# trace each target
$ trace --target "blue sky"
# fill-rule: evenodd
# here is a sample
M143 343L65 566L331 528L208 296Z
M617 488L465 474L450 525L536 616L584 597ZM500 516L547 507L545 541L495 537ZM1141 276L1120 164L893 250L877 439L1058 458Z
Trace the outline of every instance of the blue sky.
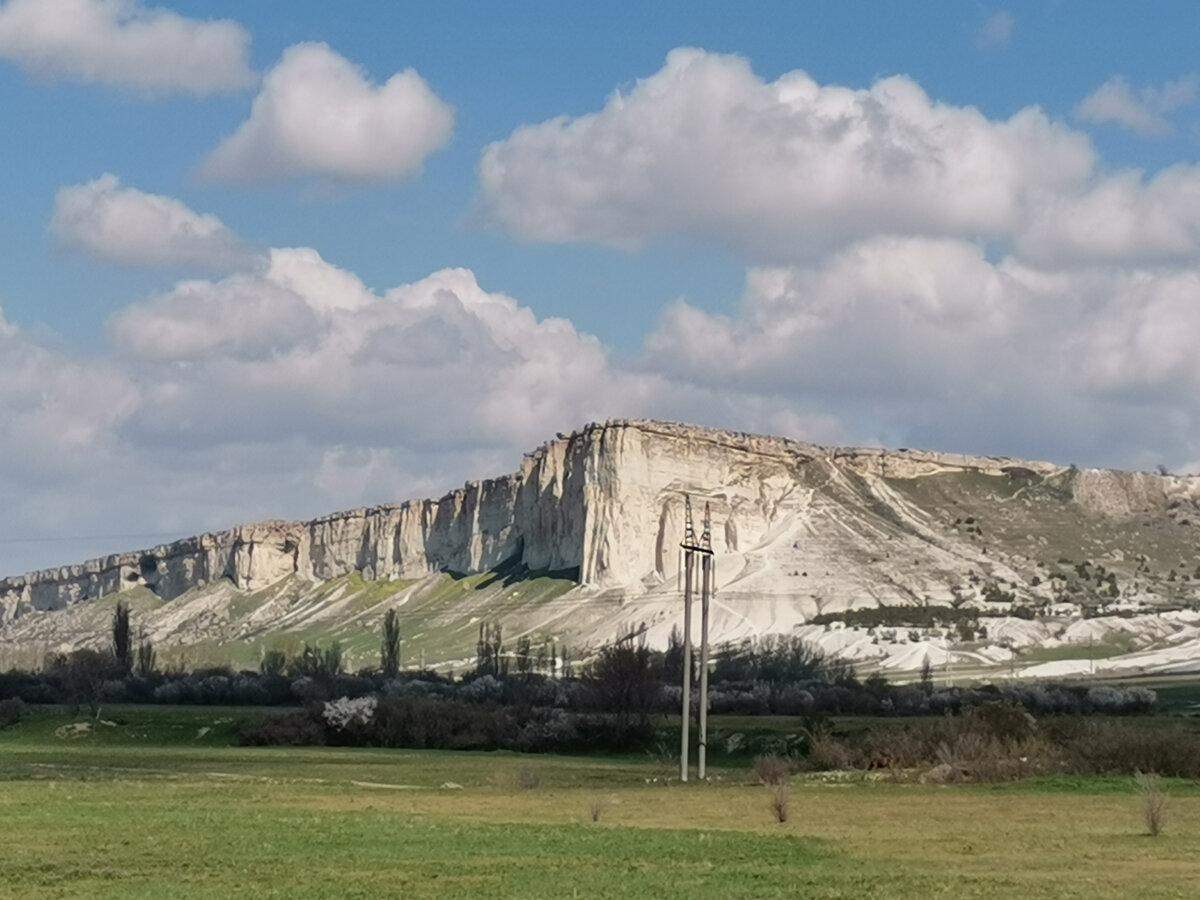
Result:
M466 479L508 471L538 442L597 417L654 416L836 443L882 444L1045 458L1077 464L1191 470L1200 458L1200 366L1191 347L1200 323L1200 65L1194 59L1200 12L1192 3L910 3L602 4L143 2L139 0L9 0L0 3L0 243L0 462L0 572L16 572L259 518L294 517L442 492Z

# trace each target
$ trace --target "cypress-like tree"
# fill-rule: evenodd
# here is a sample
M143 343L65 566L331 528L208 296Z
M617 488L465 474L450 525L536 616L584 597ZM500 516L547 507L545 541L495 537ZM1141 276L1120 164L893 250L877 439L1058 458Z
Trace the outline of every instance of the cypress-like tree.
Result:
M381 650L381 669L384 676L388 678L393 678L398 674L400 666L400 631L397 611L393 608L388 610L384 617Z
M113 654L123 674L127 675L131 672L133 665L133 649L130 626L129 609L123 600L117 602L112 621L112 644Z

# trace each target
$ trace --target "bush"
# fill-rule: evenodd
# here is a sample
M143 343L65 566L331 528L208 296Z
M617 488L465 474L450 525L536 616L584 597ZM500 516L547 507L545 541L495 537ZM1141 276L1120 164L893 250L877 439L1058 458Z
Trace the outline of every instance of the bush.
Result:
M1048 729L1065 749L1067 769L1077 774L1133 775L1137 772L1154 772L1164 777L1200 778L1200 737L1183 723L1151 719L1128 721L1073 719L1049 724Z
M752 771L759 784L768 785L776 785L784 783L790 778L792 765L790 760L785 757L775 754L769 754L755 758Z
M312 710L306 710L271 716L256 722L243 725L238 733L239 744L249 746L285 745L292 746L317 745L325 743L325 728L318 715Z
M535 753L567 752L583 747L578 726L579 716L560 709L553 709L546 712L534 712L526 721L521 724L513 740L511 748L520 752Z
M786 784L776 784L771 789L771 798L770 805L772 813L777 821L781 824L786 823L790 817L790 801L788 788Z
M377 746L420 749L488 750L499 749L511 743L516 731L503 709L476 706L459 701L430 697L383 695L378 702L368 742Z
M272 699L271 695L267 688L262 684L262 680L254 676L240 675L230 685L229 701L234 704L241 705L268 705Z
M841 771L857 768L862 755L851 743L840 740L825 730L815 730L808 735L809 752L806 761L808 768L817 771Z
M6 728L16 723L23 716L25 709L25 703L18 697L9 698L0 701L0 729Z
M155 688L153 692L154 702L165 704L176 704L187 702L190 698L186 685L183 681L167 681Z
M1153 773L1143 773L1137 772L1135 776L1135 781L1141 801L1144 822L1150 835L1156 836L1160 834L1164 822L1166 802L1166 795L1162 787L1160 775Z

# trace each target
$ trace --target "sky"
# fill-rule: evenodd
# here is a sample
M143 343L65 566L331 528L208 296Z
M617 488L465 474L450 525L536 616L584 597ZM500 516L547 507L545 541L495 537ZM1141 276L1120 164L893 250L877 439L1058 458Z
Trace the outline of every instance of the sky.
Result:
M73 562L249 521L295 518L431 495L517 468L524 451L593 420L649 417L786 436L823 444L911 447L1148 470L1200 472L1200 60L1200 6L1190 2L870 2L442 3L193 0L0 0L0 575Z

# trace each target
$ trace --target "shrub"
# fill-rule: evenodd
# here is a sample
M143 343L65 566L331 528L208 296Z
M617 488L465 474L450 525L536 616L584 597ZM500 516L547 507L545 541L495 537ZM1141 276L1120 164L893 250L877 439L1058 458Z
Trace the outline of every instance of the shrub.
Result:
M369 742L378 746L421 749L492 750L507 746L515 735L515 731L504 709L474 706L460 701L431 697L383 695L378 702Z
M156 703L171 704L183 703L188 692L183 681L168 681L156 687L153 692L153 698Z
M1141 800L1143 819L1150 835L1155 836L1159 835L1163 826L1166 802L1166 795L1162 787L1160 775L1154 773L1143 773L1139 772L1134 775L1137 789Z
M268 690L256 676L240 675L230 684L230 702L240 705L266 705L270 703L272 698Z
M25 710L25 703L18 697L14 697L3 700L0 700L0 729L6 728L16 723L22 716Z
M786 784L777 784L770 788L770 807L775 820L781 824L786 823L790 816L790 801L788 788Z
M491 674L485 674L464 684L457 692L459 698L475 703L498 702L504 697L504 685L503 681Z
M1078 774L1132 775L1137 772L1154 772L1167 777L1200 778L1200 743L1195 732L1182 723L1153 720L1098 720L1076 719L1052 723L1048 728L1065 750L1068 769Z
M825 726L816 726L805 731L808 747L808 754L806 763L809 768L816 771L838 771L856 768L856 764L860 755L850 744L837 738Z
M513 741L511 749L523 752L544 753L569 751L581 748L582 744L577 723L579 717L561 709L553 709L545 713L534 713L521 725Z
M600 822L602 817L608 806L608 799L598 796L591 799L589 807L590 816L592 822Z
M100 698L106 702L117 703L125 702L129 699L126 685L123 680L113 679L104 681L100 689Z
M230 696L231 677L224 674L214 674L203 677L193 676L194 684L194 694L198 702L204 704L218 704L227 702Z
M344 697L324 703L321 707L321 716L332 743L352 745L368 745L374 743L372 739L375 725L375 717L378 701L375 696L352 698Z
M754 761L752 770L755 777L760 784L767 785L775 785L786 783L791 774L791 761L779 754L768 754L757 757Z
M254 723L244 724L238 733L239 744L249 746L284 745L296 746L324 744L325 738L325 729L318 716L312 710L306 710L271 716Z

